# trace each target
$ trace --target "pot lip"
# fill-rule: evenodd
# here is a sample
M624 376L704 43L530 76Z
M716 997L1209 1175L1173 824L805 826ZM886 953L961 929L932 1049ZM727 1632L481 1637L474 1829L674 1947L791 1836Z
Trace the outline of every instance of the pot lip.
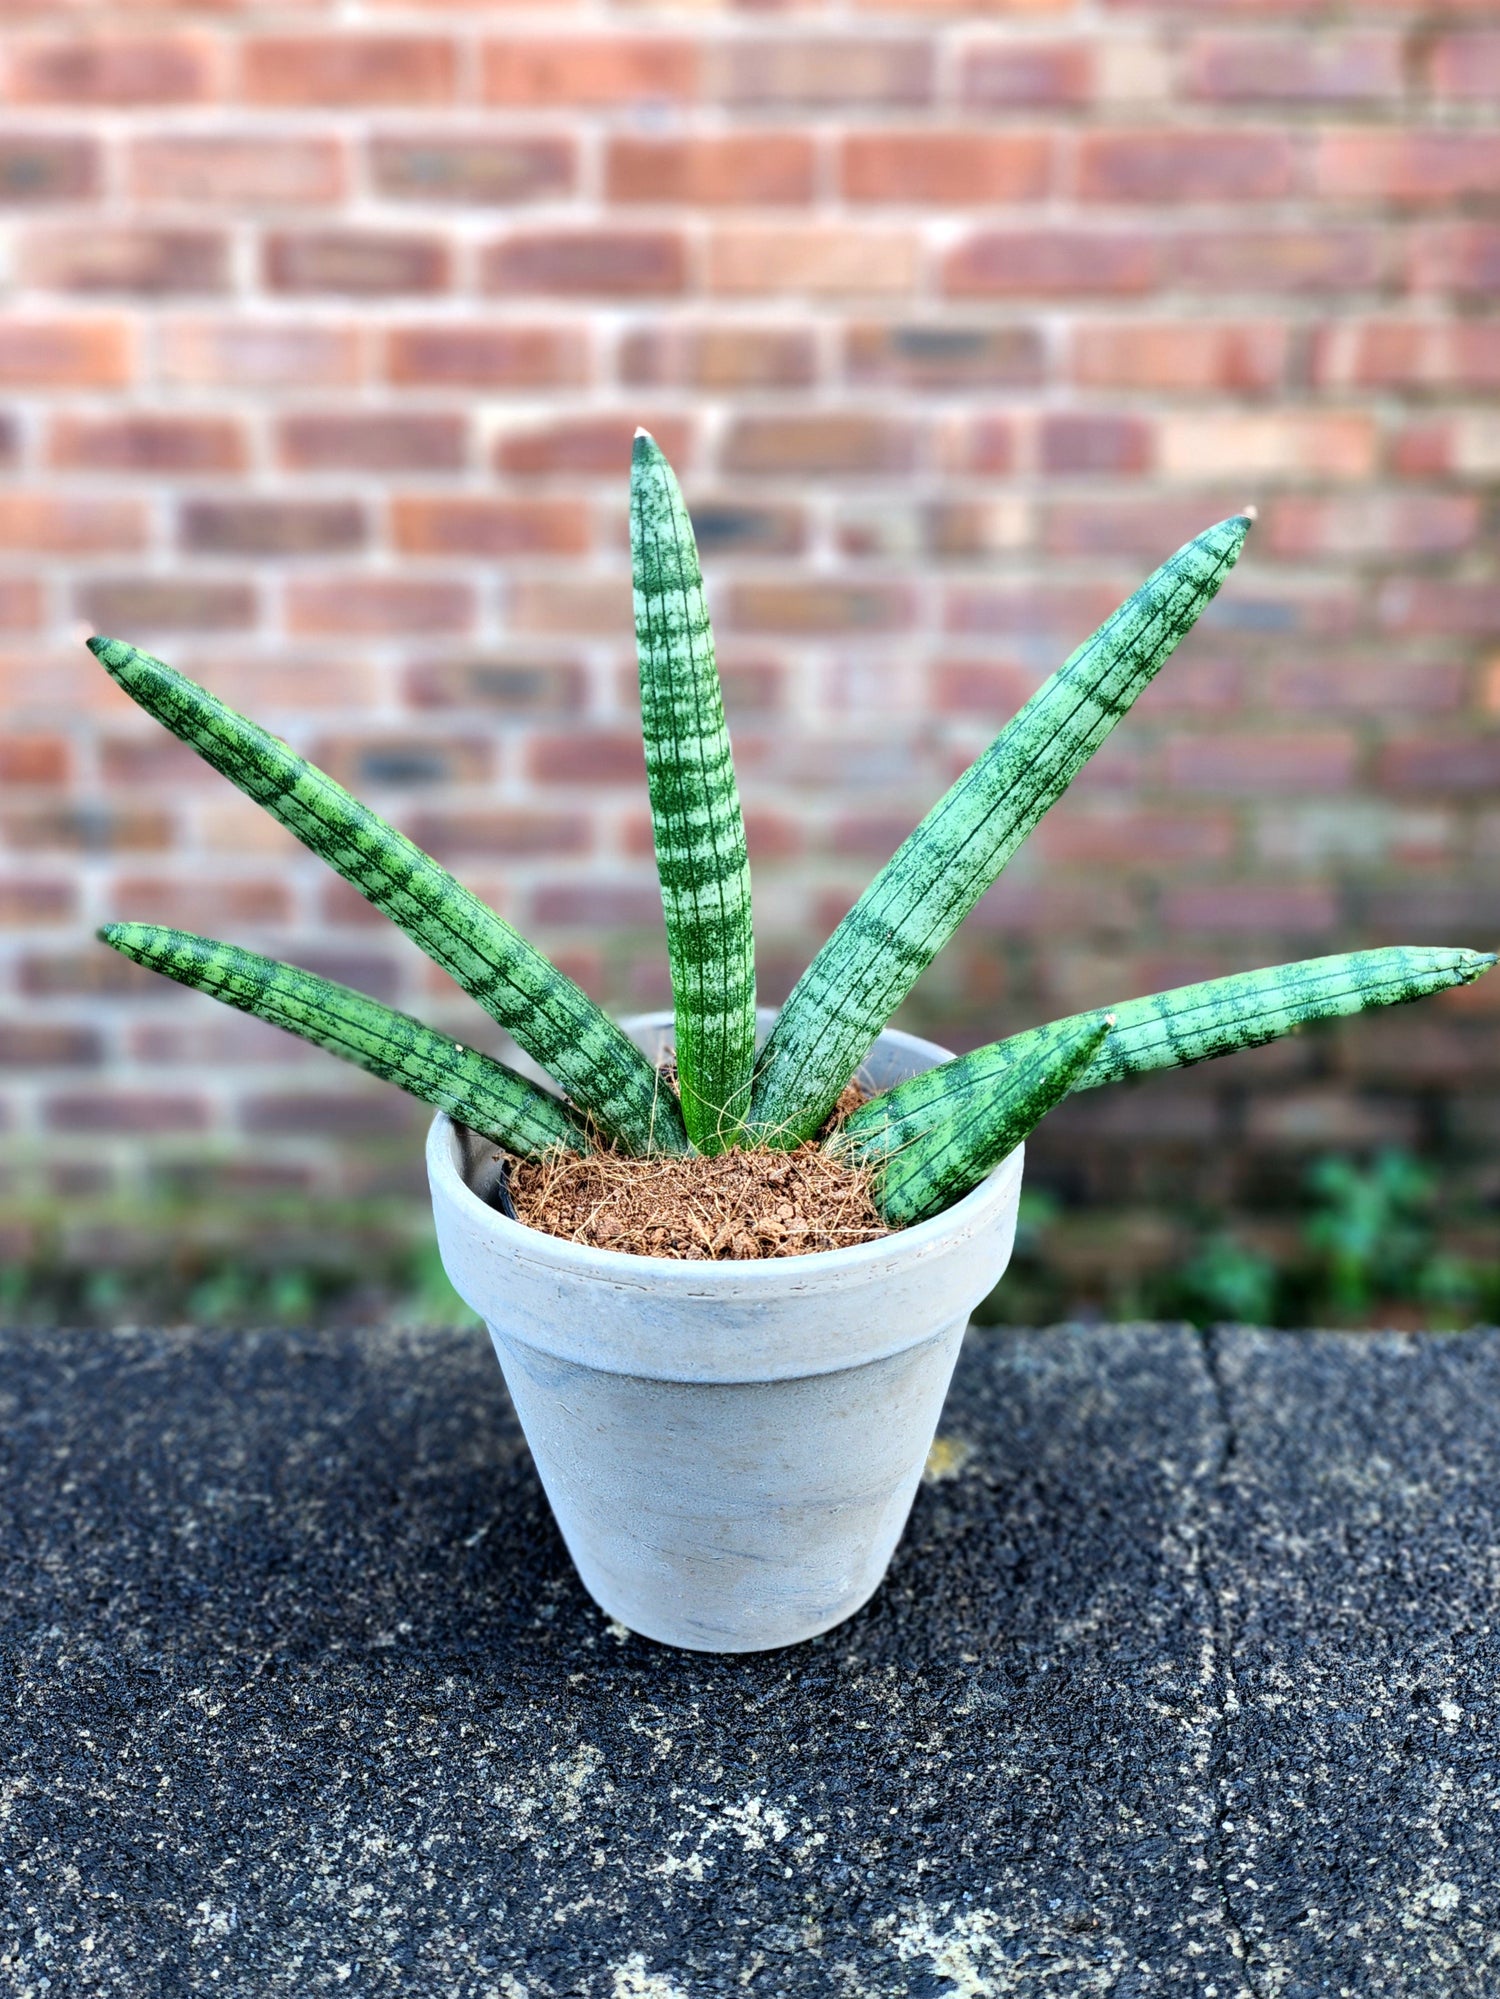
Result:
M462 1168L463 1144L458 1128L446 1112L437 1112L429 1130L426 1153L433 1195L444 1198L467 1229L484 1238L503 1256L541 1266L555 1273L620 1288L660 1290L670 1294L749 1300L822 1288L829 1282L867 1281L885 1275L892 1267L940 1253L988 1228L1013 1198L1024 1165L1024 1144L1016 1147L970 1193L938 1215L867 1243L779 1258L710 1260L661 1258L579 1244L512 1221L480 1199L469 1186ZM887 1029L878 1040L920 1058L922 1068L951 1059L951 1051L899 1029ZM624 1018L620 1024L629 1035L672 1026L671 1013L652 1014Z

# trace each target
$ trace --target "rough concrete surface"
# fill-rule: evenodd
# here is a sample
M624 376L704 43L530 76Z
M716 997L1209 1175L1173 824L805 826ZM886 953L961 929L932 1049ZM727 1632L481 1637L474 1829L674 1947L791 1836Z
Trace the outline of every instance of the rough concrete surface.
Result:
M722 1659L669 1652L608 1626L576 1584L512 1422L495 1362L477 1334L23 1334L0 1341L4 1517L0 1990L29 1995L406 1995L697 1999L698 1994L1264 1996L1500 1993L1500 1757L1495 1630L1500 1571L1500 1335L1388 1337L1101 1329L972 1333L908 1535L875 1602L838 1631L795 1651Z

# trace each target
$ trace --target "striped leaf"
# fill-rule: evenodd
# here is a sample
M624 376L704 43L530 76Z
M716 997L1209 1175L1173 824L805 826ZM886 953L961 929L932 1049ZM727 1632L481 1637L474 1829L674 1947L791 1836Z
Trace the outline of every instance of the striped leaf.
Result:
M943 798L865 891L803 974L779 1016L757 1064L751 1120L767 1143L793 1145L822 1126L845 1083L914 983L1023 841L1153 678L1218 589L1240 552L1250 521L1245 515L1221 522L1181 548L1053 675Z
M1114 1030L1077 1068L1070 1085L1075 1092L1163 1068L1183 1066L1263 1044L1317 1020L1353 1014L1368 1008L1411 1001L1475 979L1495 963L1494 955L1459 949L1393 947L1292 963L1173 989L1109 1008ZM1010 1089L1013 1078L1054 1060L1060 1041L1087 1037L1101 1016L1091 1013L1072 1016L1009 1037L927 1071L861 1106L846 1121L832 1143L857 1146L860 1157L873 1158L988 1110L997 1089Z
M285 744L180 673L122 641L93 637L89 648L129 695L264 809L392 919L554 1077L577 1106L628 1152L681 1151L687 1146L675 1098L646 1057L571 980L429 856Z
M631 534L642 719L656 855L663 902L675 1011L678 1087L687 1135L700 1153L718 1153L737 1142L748 1112L755 1040L754 959L749 868L742 817L693 528L674 473L654 440L642 430L634 442L631 485Z
M966 1194L1021 1143L1040 1120L1075 1085L1076 1079L1107 1043L1113 1021L1096 1014L1035 1031L1013 1061L993 1066L982 1086L953 1075L961 1063L948 1063L914 1077L858 1108L828 1142L830 1149L878 1168L872 1191L881 1217L893 1226L904 1226L938 1214Z
M1180 987L1113 1006L1117 1026L1109 1042L1073 1085L1082 1090L1164 1068L1180 1067L1262 1045L1315 1021L1352 1015L1371 1008L1411 1002L1477 979L1494 965L1496 955L1458 948L1395 946L1300 961Z
M99 931L102 940L131 960L290 1032L443 1110L468 1127L519 1156L534 1158L558 1149L585 1153L591 1146L582 1120L565 1104L503 1064L353 990L297 968L226 943L148 924L116 923Z

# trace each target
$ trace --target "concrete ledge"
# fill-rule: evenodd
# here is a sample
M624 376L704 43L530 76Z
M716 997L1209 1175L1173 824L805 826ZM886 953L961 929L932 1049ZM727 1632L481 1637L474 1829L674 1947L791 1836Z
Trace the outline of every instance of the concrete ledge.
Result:
M804 1649L721 1661L666 1652L605 1625L571 1576L482 1338L468 1335L16 1334L0 1339L0 1429L5 1449L0 1989L28 1995L433 1995L433 1999L699 1999L700 1994L1250 1996L1494 1995L1500 1986L1500 1335L1385 1337L1108 1328L970 1335L928 1483L890 1580L866 1612Z

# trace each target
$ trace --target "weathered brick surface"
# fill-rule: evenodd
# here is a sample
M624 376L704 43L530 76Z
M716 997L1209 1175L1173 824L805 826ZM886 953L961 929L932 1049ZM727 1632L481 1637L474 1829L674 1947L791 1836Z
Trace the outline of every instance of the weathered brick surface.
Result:
M0 1126L52 1186L129 1188L152 1159L251 1146L262 1185L383 1187L371 1141L413 1127L380 1093L110 957L88 931L117 912L229 931L482 1037L486 1026L361 900L131 708L76 644L88 626L151 644L362 788L615 1004L656 1002L665 989L633 695L624 485L632 427L647 422L679 463L700 523L755 860L765 993L773 999L913 820L1135 580L1197 527L1251 499L1262 520L1229 591L919 991L911 1017L959 1041L1239 964L1412 935L1492 946L1500 933L1500 584L1492 561L1500 464L1500 0L1109 0L814 0L795 8L601 0L128 7L114 20L44 1L12 9L0 62L0 220L9 288L0 353ZM1411 1136L1473 1144L1500 1086L1500 980L1403 1019L1201 1076L1154 1120L1101 1093L1076 1105L1061 1148L1079 1185L1154 1191L1198 1149L1224 1188L1257 1151Z

